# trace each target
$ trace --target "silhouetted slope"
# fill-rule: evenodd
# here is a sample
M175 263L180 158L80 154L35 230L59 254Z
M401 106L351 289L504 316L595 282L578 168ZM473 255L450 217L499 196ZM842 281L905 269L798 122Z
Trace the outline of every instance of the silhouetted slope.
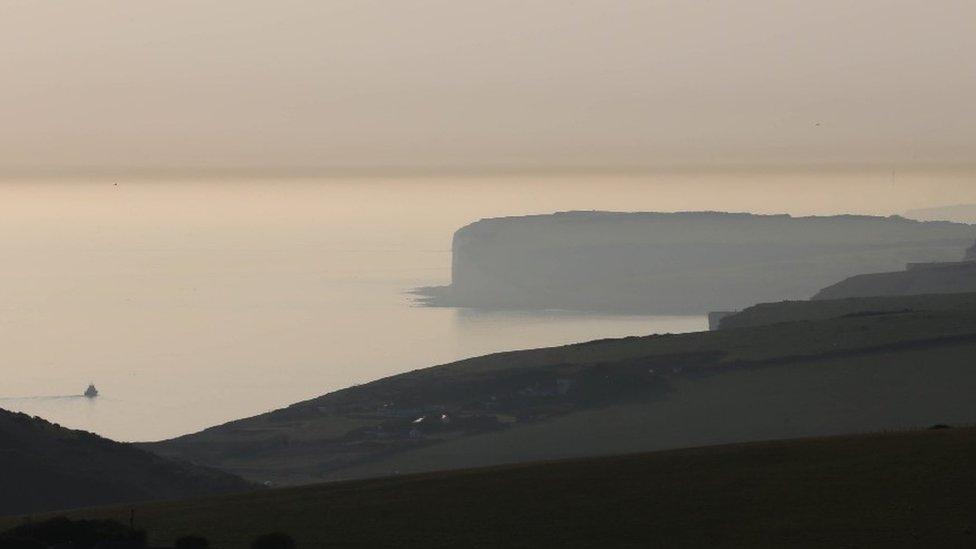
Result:
M846 316L880 316L925 311L933 311L972 310L976 309L976 293L964 293L960 294L927 294L921 295L858 297L839 299L827 299L812 301L789 301L758 304L723 318L719 329L748 328L780 323L836 319Z
M972 399L976 391L976 300L970 299L953 308L935 306L889 314L843 314L836 317L699 333L611 339L553 348L495 354L393 376L190 435L145 446L154 451L225 469L250 479L290 484L549 459L654 450L720 443L913 427L941 421L976 422Z
M394 547L398 548L515 547L970 547L976 534L976 431L968 428L757 443L380 479L271 490L236 496L140 505L136 507L137 526L147 529L154 543L168 543L182 534L203 534L218 549L244 547L257 534L280 529L295 537L300 547ZM81 511L71 515L128 520L128 508Z
M451 286L421 290L431 305L513 308L545 308L699 314L714 310L734 310L757 303L790 299L807 299L824 286L854 275L899 269L909 262L958 260L976 236L976 227L945 222L924 223L897 217L842 216L808 217L709 212L655 213L565 212L556 214L485 219L459 229L454 235Z
M812 298L816 300L841 299L853 297L917 295L922 294L946 294L976 292L976 260L913 268L896 272L865 274L848 278L821 290Z
M230 474L157 456L133 446L112 441L84 431L70 430L28 415L0 410L0 515L38 512L48 510L113 503L231 492L249 489L252 485Z

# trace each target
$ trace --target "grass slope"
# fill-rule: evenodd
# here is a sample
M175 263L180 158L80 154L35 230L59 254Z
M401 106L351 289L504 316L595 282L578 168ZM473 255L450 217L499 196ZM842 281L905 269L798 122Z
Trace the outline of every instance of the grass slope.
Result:
M968 547L976 543L976 429L967 428L743 444L594 459L541 463L270 490L243 495L135 505L136 526L147 529L157 544L191 533L207 535L217 548L241 548L257 534L275 530L289 532L305 547L800 547ZM75 511L75 517L128 519L129 507Z
M0 410L0 514L26 513L121 502L183 497L248 490L252 485L235 476L219 471L161 457L127 444L118 443L84 431L70 430L28 415Z
M922 427L942 422L967 423L976 421L971 402L976 390L976 370L971 366L976 344L828 359L769 367L740 369L713 376L675 380L671 394L664 398L581 411L509 429L433 444L394 454L335 471L327 479L358 478L531 461L651 451L725 443Z
M916 426L930 418L949 416L956 421L976 421L976 412L966 405L976 388L976 372L969 359L976 350L976 298L957 307L933 306L882 314L855 314L702 333L625 338L535 350L495 354L399 375L340 391L287 408L145 447L163 454L194 460L258 481L297 484L402 471L427 470L548 458L674 448L683 446ZM551 389L560 378L574 383L566 394L555 394ZM449 427L436 423L442 412L456 419ZM436 421L412 425L419 415ZM386 411L404 412L392 418Z
M976 293L957 293L955 294L930 294L899 296L854 297L841 299L806 301L788 301L755 305L722 319L720 329L748 328L787 322L812 321L838 319L847 316L874 316L924 311L963 311L976 309Z
M924 294L950 294L976 292L976 262L970 261L961 263L952 263L917 269L852 276L821 290L813 296L813 300L827 300L866 296L902 296Z

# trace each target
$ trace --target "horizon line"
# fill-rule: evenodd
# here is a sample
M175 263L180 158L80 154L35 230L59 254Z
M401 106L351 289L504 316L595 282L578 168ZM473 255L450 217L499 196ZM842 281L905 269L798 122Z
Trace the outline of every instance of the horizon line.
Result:
M662 174L765 173L888 173L895 177L900 172L916 173L935 172L976 172L976 163L717 163L685 164L613 165L554 165L542 166L520 165L492 165L470 166L445 165L411 166L382 165L372 166L189 166L61 166L45 167L33 166L0 168L0 179L23 178L38 178L137 177L144 178L182 177L315 178L357 178L468 177L533 176L576 176L599 175L636 177Z

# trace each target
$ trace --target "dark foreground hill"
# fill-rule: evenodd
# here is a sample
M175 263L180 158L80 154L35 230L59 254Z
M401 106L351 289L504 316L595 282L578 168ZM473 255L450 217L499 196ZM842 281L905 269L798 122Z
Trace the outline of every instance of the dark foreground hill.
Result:
M269 490L243 495L136 505L136 526L147 530L154 543L167 543L184 534L203 534L219 549L244 547L255 535L279 529L298 539L298 548L359 547L433 548L482 547L670 547L972 547L976 536L976 430L968 428L755 443L583 460L565 461ZM129 520L129 506L76 512L72 516Z
M939 422L976 423L973 396L976 392L976 299L969 297L950 307L940 300L891 303L864 302L867 308L835 304L838 312L794 321L699 333L611 339L553 348L495 354L393 376L173 440L147 445L147 449L230 471L255 481L294 484L565 458L606 455L726 443L917 427ZM881 306L889 314L875 314Z
M739 309L756 303L792 299L807 299L826 285L859 274L898 270L908 262L957 261L976 236L976 227L946 222L920 222L898 217L843 216L809 217L712 212L651 213L563 212L557 214L484 219L457 230L453 238L451 286L423 290L429 304L494 308L536 308L702 314L708 311Z
M0 515L37 512L104 504L231 492L252 489L252 485L230 474L157 456L133 446L112 441L84 431L70 430L28 415L0 410Z

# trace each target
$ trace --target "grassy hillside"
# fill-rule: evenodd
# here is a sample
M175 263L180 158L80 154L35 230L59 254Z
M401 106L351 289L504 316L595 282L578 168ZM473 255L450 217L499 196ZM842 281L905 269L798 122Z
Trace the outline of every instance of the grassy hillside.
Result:
M976 292L976 260L956 263L937 264L925 267L892 272L882 272L853 276L842 280L817 292L812 299L817 300L831 300L867 296L901 296L925 294L950 294Z
M326 474L329 479L358 478L485 466L529 461L641 452L715 444L806 436L835 435L895 428L916 428L943 422L967 423L976 421L971 402L976 390L976 373L971 366L976 344L963 345L811 361L773 367L740 369L705 378L676 380L667 398L628 403L577 412L508 429L432 444L370 460Z
M969 547L976 541L976 430L967 428L745 444L605 458L555 462L269 490L245 495L135 505L136 526L147 529L154 543L167 543L181 535L194 533L208 536L216 548L241 548L257 534L280 529L297 538L300 547L636 547ZM129 507L76 511L73 516L129 520Z
M545 349L497 354L402 374L169 441L147 445L150 450L218 467L257 481L294 484L404 472L496 464L529 460L675 448L683 446L918 426L930 421L976 422L976 412L969 404L976 389L976 371L969 360L976 350L976 299L950 309L941 305L883 314L845 314L840 317L691 334L623 338Z
M230 474L160 457L130 445L114 442L83 431L70 430L28 415L0 410L0 514L27 513L92 505L231 492L253 489L252 485Z
M789 301L759 304L722 319L720 329L747 328L786 322L809 321L836 319L847 316L866 316L925 311L962 311L976 309L976 293L960 293L958 294L929 294L919 295L875 297L855 297L843 299L806 301Z

